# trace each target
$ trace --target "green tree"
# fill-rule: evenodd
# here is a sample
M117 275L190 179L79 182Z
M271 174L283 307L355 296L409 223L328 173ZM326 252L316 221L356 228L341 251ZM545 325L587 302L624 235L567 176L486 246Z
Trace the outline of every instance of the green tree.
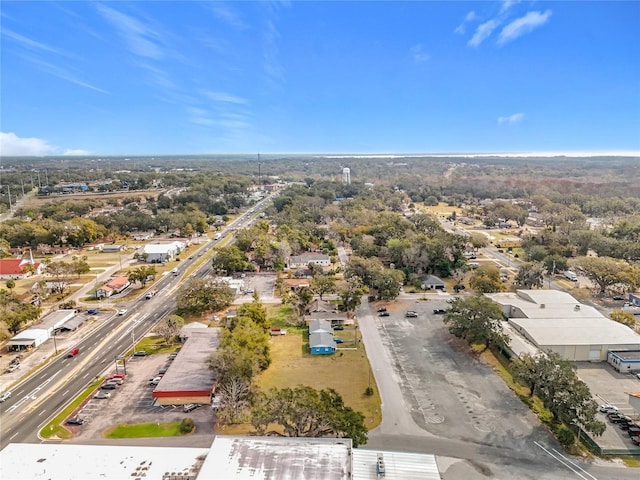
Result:
M528 289L535 288L541 288L544 282L543 267L542 263L536 262L529 262L520 266L514 282L518 286Z
M236 317L230 319L227 326L231 331L239 324L249 321L262 328L266 332L268 332L270 328L270 323L268 319L266 307L260 303L259 298L254 297L254 301L249 303L244 303L238 308Z
M327 275L317 275L312 279L310 287L313 293L318 294L322 301L324 294L331 293L335 293L336 289L336 282L335 277Z
M222 270L229 274L246 270L248 266L248 261L246 256L235 244L230 246L221 248L214 257L212 261L213 266L215 269Z
M633 329L635 328L636 323L634 315L630 312L620 309L616 309L611 311L609 315L611 319L617 322L627 326Z
M545 256L543 261L544 267L548 274L553 275L559 272L562 272L568 269L568 260L566 257L556 254Z
M75 274L79 276L79 275L86 274L90 272L90 266L87 260L87 256L77 257L79 256L72 256L70 267Z
M295 308L298 315L299 320L301 321L306 312L307 308L313 300L313 293L310 288L306 287L297 288L291 292L290 302Z
M443 320L448 327L450 333L467 341L470 345L477 344L483 344L485 349L493 345L503 349L509 342L509 337L503 333L502 326L503 315L501 307L490 299L483 296L472 297L455 299L446 313Z
M281 426L285 436L296 437L321 437L332 436L352 439L354 448L367 443L367 430L364 423L364 415L344 405L342 397L333 389L322 390L318 391L308 386L299 386L294 388L273 389L259 397L251 414L251 423L259 434L265 434L269 425L275 424Z
M15 288L16 284L15 280L14 280L10 278L6 280L6 287L11 291Z
M493 293L503 291L503 286L499 272L496 268L490 267L480 267L473 272L469 281L471 288L480 293Z
M44 273L52 277L53 278L52 287L52 291L56 293L63 294L73 275L75 275L75 269L73 265L69 263L60 261L61 262L53 262L49 263L45 266Z
M179 313L183 313L200 314L209 311L219 311L230 305L234 298L232 289L223 281L206 279L195 277L191 277L178 291L176 301L177 309Z
M369 292L368 287L362 285L357 277L347 282L346 286L338 291L338 295L340 299L339 310L346 312L350 315L360 306L363 295Z
M159 322L153 330L164 339L166 343L170 342L170 341L177 336L184 324L184 319L177 315L168 315Z
M608 288L619 283L628 285L629 287L633 287L633 282L630 278L632 270L630 266L626 261L616 259L609 257L595 257L587 256L585 257L579 257L570 261L570 265L582 273L596 285L598 293L605 294Z

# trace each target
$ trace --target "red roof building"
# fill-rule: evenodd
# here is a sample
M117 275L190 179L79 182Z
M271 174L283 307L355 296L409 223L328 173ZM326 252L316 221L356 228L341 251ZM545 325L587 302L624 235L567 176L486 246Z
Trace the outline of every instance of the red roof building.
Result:
M38 262L33 262L27 259L0 259L0 279L17 279L24 278L30 275L43 273L42 272L43 265Z

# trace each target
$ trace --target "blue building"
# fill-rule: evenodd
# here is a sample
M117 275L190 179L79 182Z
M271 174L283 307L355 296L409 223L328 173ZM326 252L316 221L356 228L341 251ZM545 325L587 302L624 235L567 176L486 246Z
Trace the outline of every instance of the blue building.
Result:
M336 349L336 344L334 339L333 334L324 332L318 332L309 334L309 340L310 350L312 355L322 355L331 354L335 353Z

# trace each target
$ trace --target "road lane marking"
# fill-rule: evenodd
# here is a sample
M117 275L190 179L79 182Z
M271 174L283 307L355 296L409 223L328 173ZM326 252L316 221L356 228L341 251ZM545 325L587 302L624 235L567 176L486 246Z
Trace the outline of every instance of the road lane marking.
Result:
M593 479L593 480L597 480L597 478L592 475L570 459L555 449L553 451L564 459L571 464L581 471L586 475L587 475Z
M571 466L571 465L548 450L536 441L532 442L550 456L559 462L570 470L578 476L584 480L589 480L585 476ZM596 478L586 472L592 479L597 480ZM585 470L579 469L583 471Z

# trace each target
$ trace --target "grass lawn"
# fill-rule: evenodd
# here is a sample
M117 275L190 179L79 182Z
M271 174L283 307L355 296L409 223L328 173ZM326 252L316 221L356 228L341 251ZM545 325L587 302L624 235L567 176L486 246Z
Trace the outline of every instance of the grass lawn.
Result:
M367 428L371 429L379 425L381 421L380 399L373 375L370 380L375 393L369 397L365 393L369 380L369 364L363 344L359 344L354 350L340 350L334 355L322 355L314 356L310 354L302 335L290 329L288 335L273 337L270 343L272 360L270 367L257 378L257 383L262 390L273 388L295 387L299 385L306 385L318 389L333 388L342 396L346 405L364 414ZM353 338L353 329L339 332L345 339ZM348 349L353 344L342 344Z
M102 437L109 438L132 438L155 437L180 436L184 435L180 429L181 422L169 422L167 423L153 423L131 424L119 424L104 431Z
M175 351L177 346L181 346L182 345L171 344L167 344L163 338L157 335L150 335L144 337L137 342L135 348L136 351L144 350L147 354L164 353L169 353ZM129 349L125 355L127 356L132 354L134 350Z

